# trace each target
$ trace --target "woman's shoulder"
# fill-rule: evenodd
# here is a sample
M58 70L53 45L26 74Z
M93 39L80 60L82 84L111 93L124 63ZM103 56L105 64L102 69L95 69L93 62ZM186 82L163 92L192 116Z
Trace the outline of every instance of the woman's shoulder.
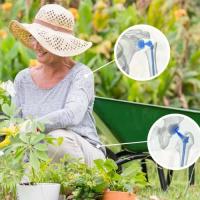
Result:
M85 76L89 74L92 74L92 70L86 65L82 63L78 62L77 62L75 67L74 70L74 74L75 76L79 75L83 76L81 75Z
M19 72L18 73L15 78L15 82L17 82L18 83L23 81L26 80L29 72L29 68L26 68L24 69Z

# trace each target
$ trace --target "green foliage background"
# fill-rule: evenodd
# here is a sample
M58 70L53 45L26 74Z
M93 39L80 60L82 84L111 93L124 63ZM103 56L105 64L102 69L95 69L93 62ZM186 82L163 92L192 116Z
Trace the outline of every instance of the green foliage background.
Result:
M170 43L171 49L171 58L168 67L161 76L151 81L143 82L136 82L126 77L119 71L114 63L95 73L96 95L139 102L187 108L198 109L200 104L200 67L200 13L198 12L200 8L200 2L197 0L178 1L168 0L139 0L135 1L115 0L101 0L97 1L87 0L77 1L61 0L56 2L58 2L67 8L74 7L73 11L76 16L76 36L93 42L93 47L81 55L74 58L86 64L94 70L106 63L114 59L113 51L115 42L120 34L127 28L140 23L152 25L160 29L167 37ZM31 23L35 14L41 5L41 1L8 0L1 4L0 21L0 80L14 79L17 73L22 69L29 66L30 59L34 59L34 52L24 47L20 42L16 41L8 31L8 24L11 19L16 19L25 22ZM4 9L5 3L11 3L11 8Z

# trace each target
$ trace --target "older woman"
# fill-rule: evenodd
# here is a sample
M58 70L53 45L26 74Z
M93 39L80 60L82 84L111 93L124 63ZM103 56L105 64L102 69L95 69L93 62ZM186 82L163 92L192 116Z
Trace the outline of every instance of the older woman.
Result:
M16 95L14 99L15 104L21 109L20 115L23 119L31 115L41 121L48 121L45 124L45 131L54 137L64 137L64 141L61 146L57 147L53 146L48 147L50 156L54 156L54 160L57 161L67 153L77 158L81 157L88 165L92 165L93 160L105 157L105 150L96 148L100 143L96 130L94 120L92 114L94 98L94 87L93 76L89 68L83 64L74 61L69 57L82 53L90 47L92 43L76 38L73 34L74 19L72 14L64 8L55 4L49 4L42 7L38 12L32 24L22 24L14 20L10 24L10 29L14 36L19 39L28 47L35 51L39 63L37 67L27 68L18 73L15 79L15 85Z

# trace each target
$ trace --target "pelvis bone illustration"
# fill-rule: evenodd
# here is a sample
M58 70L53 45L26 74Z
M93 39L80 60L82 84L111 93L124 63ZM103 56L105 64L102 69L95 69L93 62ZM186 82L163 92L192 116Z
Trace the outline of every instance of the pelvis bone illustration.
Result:
M140 30L141 29L136 29L138 30L131 30L127 31L124 35L122 35L118 43L117 48L117 59L119 64L123 71L125 71L128 75L129 73L129 66L132 58L135 53L143 49L146 51L144 51L145 53L148 61L149 67L149 72L150 76L153 76L157 74L156 55L156 53L157 43L154 43L150 40L150 36L149 32Z
M177 117L172 117L164 119L164 125L160 128L161 127L156 127L156 130L158 134L158 138L161 149L166 149L169 144L171 139L176 136L177 138L177 144L175 148L178 152L180 157L180 167L182 167L186 165L188 160L189 153L191 148L194 143L194 138L192 133L190 132L184 132L180 130L180 125L179 125L183 120L185 118L181 117L179 117L175 116Z

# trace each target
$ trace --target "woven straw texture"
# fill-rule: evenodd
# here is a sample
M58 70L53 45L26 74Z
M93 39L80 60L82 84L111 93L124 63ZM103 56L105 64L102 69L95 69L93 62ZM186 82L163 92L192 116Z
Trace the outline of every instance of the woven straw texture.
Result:
M56 55L64 57L73 56L80 54L86 50L91 47L92 43L77 38L73 35L74 21L73 15L67 10L61 6L56 4L48 4L42 7L41 7L35 17L35 21L31 24L20 23L16 20L12 20L9 27L14 36L20 40L26 47L32 48L31 41L31 36L33 36L40 44L42 46L50 52ZM44 23L37 23L41 21Z

